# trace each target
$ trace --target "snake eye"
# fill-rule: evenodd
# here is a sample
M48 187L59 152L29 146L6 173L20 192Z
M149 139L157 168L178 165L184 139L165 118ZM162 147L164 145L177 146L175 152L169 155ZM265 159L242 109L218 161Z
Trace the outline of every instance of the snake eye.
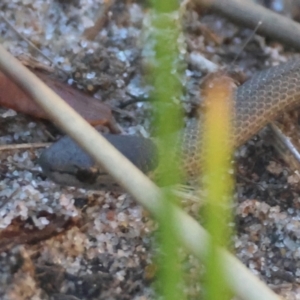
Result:
M78 168L74 175L78 181L80 181L83 185L87 184L88 185L92 185L97 183L97 179L99 178L99 175L104 175L108 176L108 174L99 174L97 168L91 167L89 168Z

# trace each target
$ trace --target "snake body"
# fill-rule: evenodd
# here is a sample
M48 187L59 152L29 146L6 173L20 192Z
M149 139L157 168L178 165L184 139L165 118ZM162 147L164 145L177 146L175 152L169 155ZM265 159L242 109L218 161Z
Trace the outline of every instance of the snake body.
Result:
M250 79L236 89L233 96L234 106L234 122L233 131L234 146L239 147L254 135L281 112L286 111L300 104L300 59L296 59L257 73ZM58 183L65 185L79 186L96 189L109 189L118 187L112 179L101 167L97 166L87 154L68 137L64 137L42 153L39 162L45 174ZM116 135L104 135L108 140L122 153L141 170L146 173L153 170L157 167L157 148L153 140L140 137ZM193 177L198 175L201 155L199 139L201 139L201 126L196 122L192 122L179 135L180 149L183 159L183 166L188 176Z

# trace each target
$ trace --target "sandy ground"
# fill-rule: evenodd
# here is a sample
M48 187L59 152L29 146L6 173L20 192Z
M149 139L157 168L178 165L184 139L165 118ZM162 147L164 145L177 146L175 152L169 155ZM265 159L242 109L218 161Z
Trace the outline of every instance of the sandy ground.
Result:
M157 247L153 234L157 227L149 215L129 195L110 191L92 191L58 186L45 178L35 162L42 149L10 150L0 152L0 270L0 299L152 299L156 296L151 284L155 276L156 266L152 259ZM141 50L142 27L147 15L146 7L131 1L118 1L112 6L100 32L93 41L88 41L83 37L84 30L93 25L103 7L102 1L88 0L61 1L47 0L32 0L14 1L2 0L0 7L6 18L22 36L29 39L49 58L68 74L69 82L92 93L100 100L115 109L135 97L146 97L149 89L142 79L143 62L142 55L147 55L147 49ZM298 288L300 277L300 201L298 183L292 171L272 148L264 131L237 150L237 179L234 210L237 232L233 239L236 255L256 274L272 288L287 299L300 299ZM181 105L185 108L186 118L194 117L199 100L198 83L204 75L190 55L200 54L222 66L230 66L234 58L239 54L234 64L248 76L260 69L282 62L297 55L275 43L270 43L256 35L241 52L242 46L251 34L250 30L239 28L220 17L188 9L184 21L183 43L188 51L183 57L186 62L185 93ZM59 132L49 124L1 107L0 112L0 145L51 141L59 136ZM142 102L128 106L114 115L126 134L151 135L150 125L152 112L150 103ZM0 18L1 43L17 57L26 55L48 65L47 60L33 49L11 29L4 20ZM183 262L188 272L186 293L189 299L198 299L199 287L196 280L200 265L191 255L183 254ZM184 207L193 215L197 214L198 204L188 200Z

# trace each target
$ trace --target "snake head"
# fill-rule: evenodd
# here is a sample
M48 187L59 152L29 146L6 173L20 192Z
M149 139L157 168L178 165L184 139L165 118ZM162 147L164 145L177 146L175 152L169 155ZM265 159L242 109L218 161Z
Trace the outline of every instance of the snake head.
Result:
M96 164L92 158L75 142L70 137L63 137L43 152L38 161L45 175L57 183L64 185L95 189L118 189L119 185L114 180L101 166ZM105 134L104 137L118 150L137 167L146 174L152 171L156 168L158 163L157 154L157 148L152 140L137 136Z

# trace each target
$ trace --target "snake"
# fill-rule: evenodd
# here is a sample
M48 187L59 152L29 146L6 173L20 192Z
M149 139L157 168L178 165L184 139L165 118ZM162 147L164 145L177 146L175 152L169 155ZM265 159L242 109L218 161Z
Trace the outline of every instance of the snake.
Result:
M300 59L293 59L279 65L271 67L256 73L248 80L234 90L232 97L234 114L233 129L233 141L234 147L239 147L260 131L264 126L275 119L279 114L300 105ZM71 138L66 136L57 141L42 153L38 161L45 175L58 184L72 186L95 189L105 189L110 190L120 188L112 177L75 143ZM105 138L138 168L143 172L148 174L156 169L159 163L157 142L153 139L130 135L103 134ZM192 178L199 175L199 164L201 155L199 139L201 140L202 129L197 121L191 121L178 135L178 150L174 151L182 156L183 166L186 176Z

